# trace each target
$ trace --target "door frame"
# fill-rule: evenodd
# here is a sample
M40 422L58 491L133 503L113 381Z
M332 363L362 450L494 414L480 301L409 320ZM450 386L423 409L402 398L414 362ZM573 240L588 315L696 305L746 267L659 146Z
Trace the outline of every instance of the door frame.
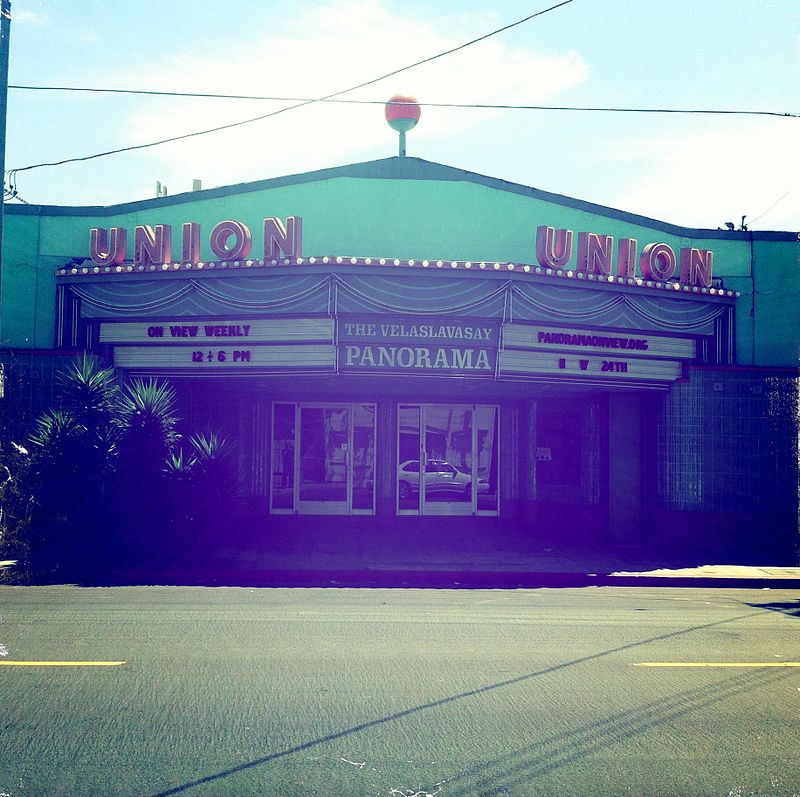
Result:
M429 402L397 401L396 460L393 467L394 473L395 508L397 516L499 516L500 486L500 410L499 404L456 404ZM497 508L492 510L479 509L477 484L478 470L473 466L471 470L472 485L470 503L449 501L433 502L423 500L425 472L428 457L425 438L425 410L430 407L445 407L449 409L468 409L472 412L471 425L471 442L472 462L476 462L478 451L478 427L475 421L476 410L480 408L492 408L495 412L495 440L498 478L497 489ZM417 505L415 509L401 509L400 502L398 470L400 463L399 458L401 430L399 420L401 407L417 408L419 412L419 443L418 460L420 464L420 488L417 494Z
M272 417L271 434L274 442L275 405L294 405L294 419L292 501L292 508L273 508L273 492L276 488L272 467L270 467L270 514L364 515L374 515L376 502L376 460L378 420L377 404L373 402L332 402L310 401L272 401ZM348 409L346 463L346 496L344 501L322 501L300 500L301 415L302 409ZM371 407L373 419L372 432L373 436L372 457L372 508L353 508L353 477L354 463L353 448L355 433L355 407Z

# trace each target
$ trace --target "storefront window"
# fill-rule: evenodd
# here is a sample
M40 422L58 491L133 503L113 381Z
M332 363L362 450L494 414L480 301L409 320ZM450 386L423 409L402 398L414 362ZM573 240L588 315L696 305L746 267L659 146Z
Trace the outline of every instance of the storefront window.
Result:
M423 482L423 500L424 504L439 503L471 503L472 489L472 409L430 405L425 407L425 476Z
M271 509L275 512L293 512L315 514L372 514L375 506L375 432L376 414L374 405L298 403L275 403L273 413L272 488Z
M293 507L295 433L295 404L275 404L273 415L272 455L272 500L271 505L273 510L291 511Z
M347 500L347 465L349 408L300 407L300 468L299 497L300 501L330 502L334 501L343 502Z
M497 408L489 406L401 405L398 410L398 463L397 468L398 512L402 514L444 514L461 515L477 513L497 514L498 509L497 468Z
M498 412L497 407L487 406L476 406L475 411L475 424L477 432L477 476L478 482L477 505L478 511L498 512Z
M374 511L375 479L375 408L371 405L354 405L353 410L352 488L352 510Z
M419 512L420 494L420 406L405 406L401 405L398 410L398 511L403 512Z

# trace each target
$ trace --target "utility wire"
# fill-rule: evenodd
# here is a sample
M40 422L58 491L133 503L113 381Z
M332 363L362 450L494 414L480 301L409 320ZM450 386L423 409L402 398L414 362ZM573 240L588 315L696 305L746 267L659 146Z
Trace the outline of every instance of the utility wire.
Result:
M635 113L733 115L768 116L791 118L800 118L800 113L742 109L696 109L674 108L611 107L595 106L564 106L508 104L417 102L419 106L444 108L555 111ZM286 97L258 95L243 95L189 92L87 87L9 85L8 89L35 91L80 92L192 98L269 101L311 103L315 102L324 103L366 105L384 105L386 100L359 100L355 99ZM400 106L412 103L396 102Z
M139 150L248 124L268 118L317 102L325 101L373 84L421 65L428 63L466 48L550 12L574 2L574 0L564 0L558 3L467 42L348 88L318 98L299 101L295 104L253 118L242 120L201 131L197 131L144 144L134 145L106 151L87 156L63 159L58 161L34 164L9 170L9 178L13 179L16 173L46 167L57 166L75 162L81 162L124 152Z
M30 204L17 192L16 187L9 189L4 189L3 193L4 199L9 201L14 199L24 204Z
M748 225L752 226L752 224L764 217L769 213L784 199L795 189L800 182L800 177L789 187L789 189L777 199L776 199L770 207L759 215L748 222Z

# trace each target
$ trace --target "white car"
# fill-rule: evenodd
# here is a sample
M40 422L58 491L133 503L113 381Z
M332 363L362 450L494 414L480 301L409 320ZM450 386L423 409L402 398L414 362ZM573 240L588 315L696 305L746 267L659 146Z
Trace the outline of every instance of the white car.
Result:
M434 459L428 459L425 466L425 485L426 495L437 493L452 493L464 500L470 500L472 488L472 475L464 472L444 460ZM407 460L398 467L398 485L399 495L401 499L409 498L412 494L418 493L420 484L420 460ZM478 493L488 492L489 486L487 479L478 477Z

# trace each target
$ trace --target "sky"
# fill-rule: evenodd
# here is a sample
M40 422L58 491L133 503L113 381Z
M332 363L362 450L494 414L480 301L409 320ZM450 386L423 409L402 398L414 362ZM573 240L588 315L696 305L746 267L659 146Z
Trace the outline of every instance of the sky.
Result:
M195 178L208 188L396 156L397 136L384 121L382 103L396 93L415 96L421 103L499 104L741 110L800 114L800 3L796 0L576 0L460 51L347 94L346 98L377 101L377 105L314 104L226 131L88 161L18 172L15 185L20 197L31 204L104 205L154 197L159 181L173 194L189 191ZM9 85L94 87L315 98L350 87L448 49L553 5L556 0L295 0L211 2L207 0L12 0ZM763 116L648 114L423 107L421 121L408 136L408 155L685 226L714 229L744 220L752 230L800 230L800 118ZM183 98L8 89L6 170L150 142L264 114L292 103L277 101Z

